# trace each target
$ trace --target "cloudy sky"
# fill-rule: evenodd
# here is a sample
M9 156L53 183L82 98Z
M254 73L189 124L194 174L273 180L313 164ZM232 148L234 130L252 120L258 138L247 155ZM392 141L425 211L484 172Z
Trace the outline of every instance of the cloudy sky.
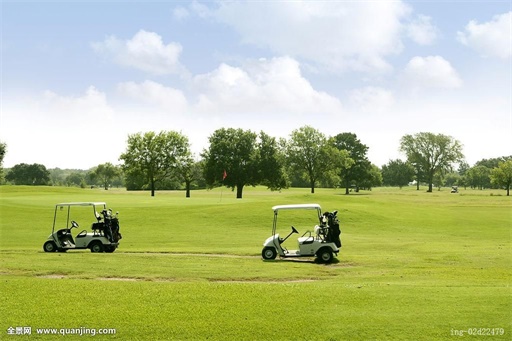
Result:
M193 151L198 155L208 144L208 138L217 128L230 127L264 131L275 137L288 137L293 130L309 124L329 136L352 131L369 149L368 157L378 167L395 158L405 158L398 151L400 137L406 134L428 132L448 134L462 143L467 162L471 165L481 159L512 154L512 6L509 0L464 2L368 1L281 1L222 2L182 1L27 1L1 0L1 94L0 140L8 145L3 167L11 167L18 163L40 163L48 167L87 169L105 162L119 163L119 155L126 150L127 135L139 132L169 130L179 131L189 138Z

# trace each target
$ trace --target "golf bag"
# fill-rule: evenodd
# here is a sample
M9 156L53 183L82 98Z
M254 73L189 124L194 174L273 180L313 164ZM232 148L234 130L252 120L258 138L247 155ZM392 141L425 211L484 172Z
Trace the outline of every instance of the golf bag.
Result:
M341 232L340 230L339 221L337 217L337 211L333 211L335 212L326 212L323 214L327 219L327 223L328 227L326 237L325 237L327 242L333 242L338 248L341 247L341 243L340 236Z
M102 213L104 217L104 233L110 242L118 242L122 237L119 231L120 228L119 223L117 216L112 216L110 211L104 210Z

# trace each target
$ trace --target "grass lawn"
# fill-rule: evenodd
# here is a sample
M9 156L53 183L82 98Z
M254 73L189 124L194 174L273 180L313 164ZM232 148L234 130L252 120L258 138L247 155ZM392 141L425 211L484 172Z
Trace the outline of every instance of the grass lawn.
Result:
M238 200L230 190L194 191L187 200L183 192L158 192L151 198L148 192L46 187L0 186L0 340L55 339L56 335L39 335L36 330L47 328L66 335L66 339L91 338L95 330L94 339L149 340L446 340L455 339L512 340L511 250L512 200L501 191L461 190L459 194L450 194L448 189L426 194L425 190L380 188L346 196L343 190L319 189L312 195L308 189L291 189L273 193L260 187L244 189L244 199ZM262 242L271 234L273 204L319 203L325 211L339 210L343 247L334 263L327 265L318 264L313 259L261 261ZM41 247L51 231L55 203L71 201L106 201L109 207L119 211L122 239L119 249L111 254L94 254L86 250L44 254ZM287 234L292 224L302 233L313 228L315 221L311 214L285 214L279 216L280 234ZM80 230L90 228L92 214L79 222ZM291 236L287 246L293 250L296 238ZM115 334L101 335L107 329L115 329Z

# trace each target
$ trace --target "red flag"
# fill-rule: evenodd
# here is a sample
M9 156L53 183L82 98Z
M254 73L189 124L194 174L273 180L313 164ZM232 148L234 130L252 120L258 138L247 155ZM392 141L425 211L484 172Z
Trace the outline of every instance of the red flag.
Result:
M222 181L223 180L224 181L227 176L227 174L226 170L224 170L223 175Z

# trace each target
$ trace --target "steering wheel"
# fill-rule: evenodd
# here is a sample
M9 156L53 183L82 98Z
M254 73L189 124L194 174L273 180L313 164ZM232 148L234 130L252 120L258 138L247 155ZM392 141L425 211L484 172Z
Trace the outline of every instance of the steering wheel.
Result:
M71 226L72 224L71 228L78 228L79 226L79 224L75 221L71 221Z

